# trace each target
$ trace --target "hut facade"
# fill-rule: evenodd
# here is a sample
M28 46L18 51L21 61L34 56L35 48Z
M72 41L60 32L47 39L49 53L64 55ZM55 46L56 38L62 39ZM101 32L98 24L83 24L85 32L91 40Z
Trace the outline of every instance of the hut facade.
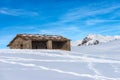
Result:
M9 47L12 49L57 49L66 50L70 51L70 39L65 38L61 36L55 35L47 35L33 34L17 34L15 38L8 44L8 48Z

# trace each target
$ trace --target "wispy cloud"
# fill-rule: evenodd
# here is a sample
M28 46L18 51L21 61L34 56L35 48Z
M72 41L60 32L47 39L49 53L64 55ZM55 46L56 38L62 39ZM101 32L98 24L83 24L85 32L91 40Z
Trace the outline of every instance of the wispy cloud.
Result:
M80 20L86 17L90 17L94 16L107 14L113 12L115 10L120 8L120 6L118 5L114 6L106 6L108 7L105 6L104 8L98 9L98 7L93 8L93 6L87 6L73 9L69 12L67 12L62 18L61 16L61 21L64 22L70 22L78 20Z
M0 8L0 14L8 15L13 16L35 16L40 15L36 12L22 9L16 9L4 8Z
M120 20L110 20L98 19L94 20L96 19L92 20L87 20L86 23L88 25L95 25L100 23L111 22L120 22Z
M74 37L73 41L74 40L81 37L80 35L86 34L86 32L80 29L78 28L80 27L75 26L71 26L67 27L69 26L65 26L63 27L59 27L55 29L46 29L48 30L44 29L41 30L37 33L44 34L49 34L53 35L51 34L61 35L67 37L71 39L73 37Z
M112 26L114 25L110 26L108 27L110 28L107 27L103 29L102 29L98 32L102 34L105 33L107 33L112 34L117 32L117 34L120 34L120 26L116 26L118 25L114 26L116 25Z
M44 29L40 30L39 32L43 34L68 34L74 32L80 32L80 29L78 27L74 26L70 26L68 27L61 27L54 29L46 29L48 30ZM64 26L65 26L65 25L64 24Z
M0 30L5 31L9 31L7 30L15 31L19 31L30 30L34 30L38 29L38 27L33 25L34 26L28 25L25 25L21 26L13 26L5 27ZM27 29L26 30L26 28L27 28Z
M98 7L96 7L92 5L93 6L89 5L91 6L85 6L77 8L72 9L61 16L59 17L58 21L51 23L45 24L45 26L50 26L55 27L56 25L57 29L55 28L44 30L40 30L40 33L56 34L69 35L72 39L74 36L74 40L77 35L78 38L79 34L82 35L86 35L90 33L104 33L109 31L113 31L111 30L113 29L109 30L109 26L112 23L119 23L120 21L119 19L111 19L111 15L113 17L112 13L116 13L114 12L118 9L120 9L120 6L118 5L107 5L101 4L98 6L99 5L95 5ZM105 27L105 24L104 23L109 23L109 25L107 24L108 26L107 25L108 30L100 29ZM111 14L110 16L106 17L107 14ZM94 26L94 25L100 26L98 27ZM99 7L99 6L103 5L101 6L103 7ZM92 26L94 27L90 27L88 26ZM111 28L113 28L112 26ZM102 25L99 25L100 24ZM61 27L63 28L60 28Z

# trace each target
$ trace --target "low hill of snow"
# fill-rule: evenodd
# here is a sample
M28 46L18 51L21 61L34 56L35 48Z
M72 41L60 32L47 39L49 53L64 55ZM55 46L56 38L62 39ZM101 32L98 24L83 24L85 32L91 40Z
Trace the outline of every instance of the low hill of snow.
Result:
M117 41L112 41L105 44L102 44L94 46L84 46L72 47L72 51L53 50L30 50L24 49L26 50L14 49L1 49L0 52L0 80L120 80L120 40L115 40Z
M88 45L96 45L102 43L106 43L111 41L120 39L120 36L105 36L98 34L91 34L87 35L83 40L80 40L73 42L73 46L77 46Z

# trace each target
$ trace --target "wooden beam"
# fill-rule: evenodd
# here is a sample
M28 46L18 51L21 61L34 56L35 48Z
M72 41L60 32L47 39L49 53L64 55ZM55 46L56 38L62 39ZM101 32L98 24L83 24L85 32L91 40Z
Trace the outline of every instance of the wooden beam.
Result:
M48 40L47 43L47 49L52 49L52 40Z

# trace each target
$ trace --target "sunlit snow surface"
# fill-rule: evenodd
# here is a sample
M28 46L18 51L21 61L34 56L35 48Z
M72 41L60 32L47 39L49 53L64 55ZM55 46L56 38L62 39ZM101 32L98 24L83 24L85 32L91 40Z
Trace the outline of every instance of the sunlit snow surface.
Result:
M67 51L55 50L19 50L1 49L0 52L0 80L120 80L120 40L116 40L108 43L94 46L90 46L72 47L72 52Z

